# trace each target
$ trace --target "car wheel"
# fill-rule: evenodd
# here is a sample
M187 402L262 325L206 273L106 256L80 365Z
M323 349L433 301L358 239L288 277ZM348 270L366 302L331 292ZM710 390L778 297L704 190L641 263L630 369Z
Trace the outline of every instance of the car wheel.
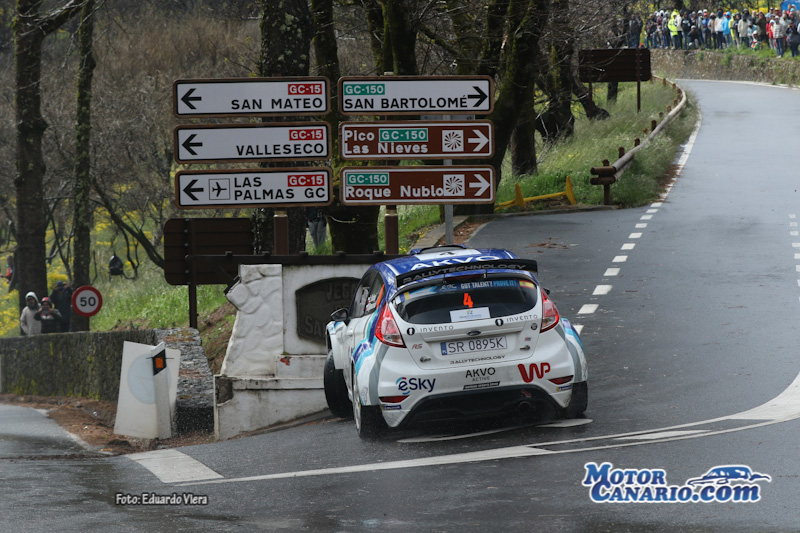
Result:
M582 416L588 407L588 385L586 381L573 384L572 394L569 405L564 410L564 414L565 418L577 418Z
M326 358L323 373L323 381L326 400L331 413L335 416L343 418L352 418L353 414L351 403L348 397L347 388L343 375L343 371L335 368L332 351L329 351Z
M358 435L362 438L367 439L374 439L380 437L386 432L387 426L378 406L368 406L362 405L355 372L353 372L352 385L352 409Z

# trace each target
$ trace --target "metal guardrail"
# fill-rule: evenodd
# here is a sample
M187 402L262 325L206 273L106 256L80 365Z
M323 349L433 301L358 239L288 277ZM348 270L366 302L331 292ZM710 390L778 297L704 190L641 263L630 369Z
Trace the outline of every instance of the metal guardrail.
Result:
M638 138L634 139L634 147L627 152L624 147L619 147L619 159L612 163L607 160L603 160L603 166L590 168L590 173L595 176L589 180L592 185L604 185L604 205L611 205L611 199L610 186L620 179L637 152L651 141L672 119L678 115L686 105L687 99L685 92L673 82L669 82L664 78L660 78L663 85L669 84L676 89L678 98L673 100L673 104L667 106L667 113L665 117L663 112L659 112L660 122L651 121L651 130L643 142ZM647 129L643 129L642 133L647 133ZM653 75L653 79L658 78Z

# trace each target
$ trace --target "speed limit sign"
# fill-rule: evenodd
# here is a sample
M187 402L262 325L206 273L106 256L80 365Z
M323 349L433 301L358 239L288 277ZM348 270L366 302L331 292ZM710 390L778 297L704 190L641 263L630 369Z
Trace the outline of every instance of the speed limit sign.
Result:
M83 286L78 288L73 292L72 301L73 310L78 314L85 317L90 317L98 313L102 305L102 297L99 291L93 287L89 286Z

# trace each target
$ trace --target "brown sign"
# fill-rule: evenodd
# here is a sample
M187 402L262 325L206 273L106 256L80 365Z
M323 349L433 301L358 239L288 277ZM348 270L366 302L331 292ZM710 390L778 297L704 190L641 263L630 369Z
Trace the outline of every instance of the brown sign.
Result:
M449 121L433 122L344 122L340 124L340 151L343 159L437 159L490 158L494 152L493 125L491 121L454 122Z
M354 290L359 282L359 278L343 277L321 280L303 287L295 292L296 302L297 333L299 337L325 344L325 328L330 319L330 314L338 309L349 307Z
M179 219L175 218L167 221L164 226L164 272L167 283L174 285L186 285L192 282L197 285L210 284L227 284L238 275L238 264L234 262L221 266L205 263L189 265L185 257L195 255L215 255L224 256L229 252L235 254L249 255L254 253L254 240L252 222L247 218L195 218Z
M420 166L418 167L346 167L342 169L340 197L343 204L348 205L444 204L471 203L494 203L494 168L490 166L463 167L459 166Z
M636 48L634 49L592 49L579 51L579 77L582 82L624 82L647 81L652 78L650 50L645 48Z

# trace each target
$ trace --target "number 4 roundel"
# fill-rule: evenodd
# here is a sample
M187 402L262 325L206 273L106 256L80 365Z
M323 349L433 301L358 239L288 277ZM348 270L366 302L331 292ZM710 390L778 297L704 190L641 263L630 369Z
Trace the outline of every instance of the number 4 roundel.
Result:
M90 317L98 313L102 305L102 297L99 291L93 287L89 286L82 286L75 290L72 297L72 309L78 314L85 317Z

